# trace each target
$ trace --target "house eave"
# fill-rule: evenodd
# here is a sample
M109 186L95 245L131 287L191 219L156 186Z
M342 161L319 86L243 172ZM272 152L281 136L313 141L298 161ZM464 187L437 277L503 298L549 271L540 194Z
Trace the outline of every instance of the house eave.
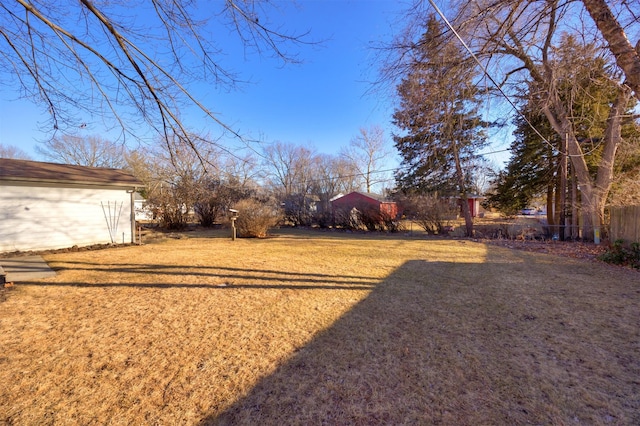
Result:
M4 178L0 178L0 185L27 186L65 187L78 187L85 188L89 187L98 188L113 188L131 190L135 191L144 187L144 185L140 182L101 182L77 180L75 181L52 179L30 178L19 177L21 178L2 177Z

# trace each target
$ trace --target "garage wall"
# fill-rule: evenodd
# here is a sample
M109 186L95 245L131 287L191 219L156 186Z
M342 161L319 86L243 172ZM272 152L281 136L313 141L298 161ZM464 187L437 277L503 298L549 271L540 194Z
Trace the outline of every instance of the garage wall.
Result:
M38 250L84 246L111 242L110 227L116 243L122 243L124 233L124 242L128 243L132 242L130 212L131 197L124 188L120 189L32 186L9 185L3 184L0 188L0 252Z

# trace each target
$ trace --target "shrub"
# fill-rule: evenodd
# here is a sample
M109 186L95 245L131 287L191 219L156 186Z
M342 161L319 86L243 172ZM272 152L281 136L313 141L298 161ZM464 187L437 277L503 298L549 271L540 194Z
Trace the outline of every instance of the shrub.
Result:
M313 223L312 205L314 201L313 197L308 194L292 194L284 198L283 202L284 208L284 217L285 221L294 226L309 226Z
M159 210L159 223L161 227L171 230L181 230L187 227L189 220L189 216L185 206L179 205L164 204Z
M281 219L281 215L277 208L270 204L252 198L242 200L234 205L234 209L239 211L236 225L238 236L243 237L263 238L267 236L269 229L277 225Z
M412 194L405 197L402 201L406 216L419 226L425 231L430 234L448 234L452 228L453 221L457 218L458 208L457 204L450 199L440 197L436 194Z
M385 213L381 213L381 218L384 228L383 230L388 232L395 233L400 231L400 222L394 217L389 214Z
M383 224L382 218L379 210L373 207L366 205L364 205L357 208L359 216L359 220L362 225L364 225L367 230L370 231L382 230L381 228Z
M334 212L334 225L340 227L351 230L361 229L362 225L360 215L356 208L348 209L344 208L342 209L336 209Z
M361 204L349 210L345 209L339 209L334 212L334 217L335 225L348 229L353 230L365 229L369 231L378 231L397 232L399 228L398 222L395 217L380 211L375 207L365 204Z
M182 202L167 191L168 194L162 194L149 199L150 204L154 213L154 216L158 221L161 227L172 230L179 230L183 229L187 226L189 219L188 209Z
M204 227L212 227L216 222L218 218L224 211L221 205L216 202L212 197L207 199L197 201L194 205L194 210L199 219L200 225Z
M335 225L334 220L334 215L330 212L319 212L314 215L314 223L320 228L325 229L329 228L333 225Z
M625 247L623 240L616 240L614 243L606 252L599 256L599 259L605 262L620 265L630 266L637 269L640 269L640 243L636 242L632 243L629 248Z
M201 225L205 227L211 227L223 216L230 206L239 201L251 196L252 190L241 185L236 180L224 180L214 177L206 177L200 184L197 190L197 198L194 204L194 210L199 219Z
M177 230L184 229L188 224L191 218L191 210L194 200L193 181L188 178L179 178L174 183L167 185L160 185L155 191L150 191L147 201L154 213L154 217L159 221L160 226L168 229Z

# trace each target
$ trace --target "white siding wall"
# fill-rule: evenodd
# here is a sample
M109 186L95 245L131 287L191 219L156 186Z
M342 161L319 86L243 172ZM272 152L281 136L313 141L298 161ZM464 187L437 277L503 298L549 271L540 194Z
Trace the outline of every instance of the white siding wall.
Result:
M123 232L125 244L131 242L131 204L130 195L124 189L76 188L5 185L0 186L0 252L38 250L90 245L111 242L108 220L112 221L113 237L116 243L123 243Z

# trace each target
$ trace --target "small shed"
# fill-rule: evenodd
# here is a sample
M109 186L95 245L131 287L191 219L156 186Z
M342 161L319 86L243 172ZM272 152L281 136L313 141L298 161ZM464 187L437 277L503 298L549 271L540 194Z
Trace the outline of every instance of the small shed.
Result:
M338 211L347 212L351 211L354 208L361 211L364 209L373 209L386 217L395 218L398 216L398 208L395 202L386 200L383 196L375 194L358 192L356 191L331 200L332 209L334 213Z
M99 168L0 158L0 252L40 250L108 243L135 242L134 193L144 185L128 172L118 169Z
M485 197L475 194L467 194L467 200L469 207L470 213L473 218L477 217L481 212L481 201ZM462 209L462 199L459 199L460 207Z

